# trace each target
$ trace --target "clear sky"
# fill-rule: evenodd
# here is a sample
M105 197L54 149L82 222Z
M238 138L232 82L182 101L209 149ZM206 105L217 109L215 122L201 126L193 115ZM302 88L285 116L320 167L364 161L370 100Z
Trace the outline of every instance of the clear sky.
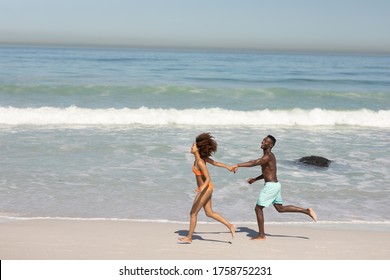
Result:
M224 48L258 50L291 51L298 50L372 52L383 52L390 53L390 0L385 0L0 0L0 43L15 44L98 45L108 46L214 48Z

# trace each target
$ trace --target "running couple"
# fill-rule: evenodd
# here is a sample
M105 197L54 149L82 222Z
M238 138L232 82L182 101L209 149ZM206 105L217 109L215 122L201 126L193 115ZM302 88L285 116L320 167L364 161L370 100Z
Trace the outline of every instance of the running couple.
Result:
M251 239L258 240L265 240L264 221L263 209L273 204L276 210L281 213L293 212L306 214L316 221L317 217L314 211L310 208L303 208L292 205L284 206L281 194L281 185L278 181L277 176L276 156L271 151L277 140L270 134L261 141L261 148L264 154L260 158L230 166L221 162L214 161L211 157L217 150L217 144L213 137L210 133L202 133L196 137L196 141L191 148L191 152L195 158L192 170L195 175L197 186L197 193L190 212L190 224L187 236L179 238L180 242L191 243L193 234L196 226L198 213L203 208L207 216L212 218L224 224L229 230L233 238L235 234L235 226L227 221L223 216L213 211L211 199L214 187L211 181L206 162L216 166L225 168L235 173L239 167L248 167L261 166L262 174L255 178L251 178L247 180L250 185L258 180L264 179L265 184L259 195L255 209L259 231L258 236Z

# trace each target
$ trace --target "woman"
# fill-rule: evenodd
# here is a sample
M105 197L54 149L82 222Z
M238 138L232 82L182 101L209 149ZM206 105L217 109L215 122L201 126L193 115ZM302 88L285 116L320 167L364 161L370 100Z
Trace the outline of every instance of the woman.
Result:
M192 170L196 177L197 187L197 194L190 213L190 224L188 236L179 238L180 242L191 243L192 241L192 236L196 226L198 213L203 208L207 216L218 221L227 226L233 238L235 234L235 226L227 221L226 219L219 214L213 211L211 199L214 188L211 182L206 162L219 167L223 167L232 172L233 168L223 163L214 161L210 157L217 149L217 143L209 133L203 133L196 137L196 143L194 143L191 149L191 153L194 154L195 159Z

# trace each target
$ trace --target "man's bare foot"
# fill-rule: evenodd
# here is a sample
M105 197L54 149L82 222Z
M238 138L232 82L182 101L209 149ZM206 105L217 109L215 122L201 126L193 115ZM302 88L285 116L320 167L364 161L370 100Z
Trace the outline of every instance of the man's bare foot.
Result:
M192 239L187 237L180 237L182 238L178 238L180 242L186 243L190 244L192 241Z
M264 236L260 236L259 234L259 236L251 238L251 240L258 240L265 241L266 239L266 237Z
M310 218L311 217L316 223L317 221L317 216L313 209L312 208L308 208Z
M232 238L236 237L235 236L235 233L236 229L235 225L231 224L229 227L230 233L231 231Z

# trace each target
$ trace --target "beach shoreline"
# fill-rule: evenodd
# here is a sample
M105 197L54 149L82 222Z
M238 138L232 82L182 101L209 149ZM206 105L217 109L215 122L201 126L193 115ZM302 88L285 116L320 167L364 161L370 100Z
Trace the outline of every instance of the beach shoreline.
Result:
M56 219L31 219L0 222L0 259L5 260L185 260L336 260L390 260L390 237L387 225L384 230L370 225L346 226L315 223L301 224L266 224L267 241L255 241L249 239L256 234L257 224L236 224L237 230L234 239L223 225L215 223L199 223L196 229L192 244L182 244L178 241L178 237L186 235L188 228L188 223L137 221L115 220L78 220Z

